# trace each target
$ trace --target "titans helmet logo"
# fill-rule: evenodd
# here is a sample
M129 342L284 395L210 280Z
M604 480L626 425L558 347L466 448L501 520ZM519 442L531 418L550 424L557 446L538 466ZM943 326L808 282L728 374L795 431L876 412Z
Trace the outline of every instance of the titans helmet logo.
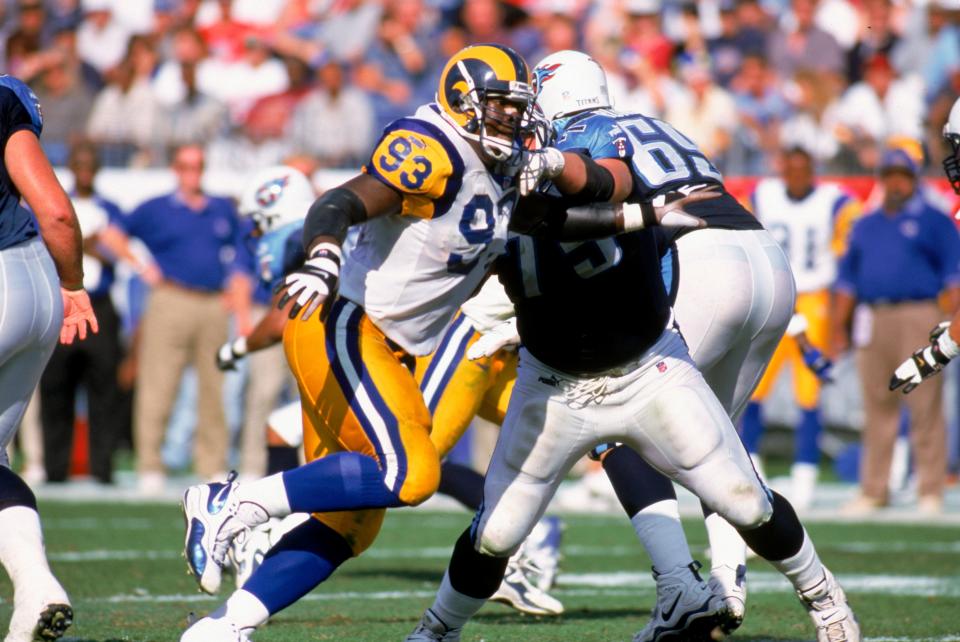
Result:
M561 65L559 62L534 69L533 76L533 87L535 95L540 93L544 83L553 78L557 70Z
M289 176L284 176L273 180L266 183L259 188L255 195L256 202L262 207L266 208L274 204L280 197L289 180Z

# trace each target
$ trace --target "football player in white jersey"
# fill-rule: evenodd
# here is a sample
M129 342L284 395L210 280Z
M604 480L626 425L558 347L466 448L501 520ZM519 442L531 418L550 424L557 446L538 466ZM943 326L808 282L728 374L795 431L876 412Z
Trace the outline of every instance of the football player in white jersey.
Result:
M263 566L219 609L190 628L183 639L212 640L244 635L326 579L341 563L365 550L375 538L387 507L420 504L438 489L440 458L430 438L431 416L408 363L435 350L460 306L476 290L505 243L509 219L518 195L513 186L523 152L523 132L533 100L527 64L511 49L498 45L475 45L460 51L449 60L441 74L436 103L422 106L413 117L397 120L385 129L361 175L324 194L311 207L304 225L305 264L285 278L279 306L289 308L291 320L284 329L284 345L289 365L298 381L304 418L306 465L250 483L205 484L189 488L184 496L188 566L205 592L217 592L229 543L240 531L294 512L322 513L287 534L271 568ZM364 223L355 246L341 266L341 246L349 226ZM277 578L279 570L295 564L299 573Z
M896 369L891 378L889 386L890 390L901 388L905 394L911 392L924 380L938 373L954 358L960 353L960 311L950 321L942 322L930 332L930 344L917 350ZM945 173L955 193L960 195L960 97L954 103L949 113L948 120L943 129L943 136L948 144L950 152L943 162Z
M797 289L795 316L784 340L780 342L743 416L743 439L748 451L758 464L759 443L763 432L760 404L768 397L784 364L791 363L795 400L802 412L796 431L791 500L796 509L807 509L812 501L817 475L819 456L818 440L821 429L819 402L821 379L829 375L829 362L822 354L829 348L830 308L830 288L835 280L837 260L846 252L846 240L854 222L861 212L861 205L837 184L815 181L814 160L809 152L798 146L783 150L781 176L761 179L750 196L753 212L779 243L789 258Z
M794 283L785 255L769 234L725 192L716 202L691 204L688 211L705 219L706 230L674 234L681 272L675 304L676 319L692 354L729 416L736 417L742 410L793 313ZM537 65L538 102L547 117L554 120L558 146L567 153L548 148L526 165L520 180L534 184L542 175L553 179L559 190L582 194L585 186L593 201L628 199L641 202L669 190L721 184L722 178L692 142L667 124L638 114L611 112L604 72L593 60L577 52L559 52ZM815 624L818 640L859 640L859 628L834 577L819 562L811 542L786 499L766 489L774 508L751 527L743 524L743 500L735 493L727 493L690 471L685 485L716 496L706 502L739 523L738 531L760 555L768 559L791 580ZM457 639L460 627L478 605L470 592L459 591L450 580L469 566L476 577L486 555L497 555L503 541L513 541L498 531L506 527L492 503L485 511L473 540L480 553L472 556L469 542L457 544L448 575L433 606L410 639ZM673 496L673 507L656 501L648 520L659 524L658 528L637 527L638 534L652 537L648 550L665 549L656 565L665 572L690 561L686 546L663 546L665 538L672 542L684 541ZM652 624L638 634L636 640L654 640L682 633L674 617L677 603L660 598ZM617 231L661 220L655 208L634 205L614 208L610 216ZM625 255L609 248L575 270L583 277L618 268ZM670 445L701 443L709 423L703 413L697 421L690 421L667 439ZM742 619L742 591L738 595L735 576L723 590L733 613L737 599ZM581 393L602 407L610 397L610 389L587 390L586 380ZM759 484L744 451L737 460L750 474L743 478ZM486 498L501 485L488 470ZM524 283L520 290L528 297L541 294L534 283ZM569 152L584 150L596 162L573 160ZM734 432L729 452L743 451ZM733 431L728 419L719 430L726 436ZM557 273L538 264L539 274ZM554 465L543 452L536 460ZM670 470L673 465L659 461L660 470ZM524 338L531 353L530 335Z

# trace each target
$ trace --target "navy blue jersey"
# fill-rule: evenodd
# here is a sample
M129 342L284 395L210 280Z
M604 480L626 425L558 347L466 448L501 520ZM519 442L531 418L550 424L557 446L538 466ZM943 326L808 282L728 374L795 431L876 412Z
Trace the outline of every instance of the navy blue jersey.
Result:
M21 80L3 74L0 78L0 153L5 153L6 143L14 133L23 130L29 130L39 137L42 129L42 119L39 103L35 95ZM5 163L0 157L0 249L16 245L38 234L37 224L32 214L19 204L21 196L11 179Z
M651 201L658 196L694 185L723 185L722 175L692 141L666 122L638 114L626 114L607 109L598 109L555 121L553 125L556 137L555 146L564 151L582 151L594 159L617 158L627 161L633 176L633 191L627 200L631 202ZM728 229L762 229L762 225L727 192L722 197L688 206L685 210L706 220L709 227ZM664 229L664 235L671 241L690 230L682 228Z
M497 269L499 277L516 308L519 332L523 344L537 359L558 370L579 375L592 375L626 363L636 358L652 345L664 330L669 314L666 292L661 279L659 257L653 235L648 230L591 241L566 243L523 235L514 236L508 241L506 254L498 259Z

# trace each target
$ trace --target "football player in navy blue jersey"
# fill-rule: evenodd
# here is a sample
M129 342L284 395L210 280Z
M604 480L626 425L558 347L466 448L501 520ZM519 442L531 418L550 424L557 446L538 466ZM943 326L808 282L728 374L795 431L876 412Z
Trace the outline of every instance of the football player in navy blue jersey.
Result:
M6 448L12 439L32 393L59 338L66 345L97 330L97 322L83 284L81 236L75 213L39 144L43 121L38 100L25 84L11 76L0 76L0 147L3 151L0 179L0 292L3 302L0 311L0 561L9 574L14 587L14 609L6 641L57 640L71 624L73 614L67 594L51 572L45 556L36 499L29 487L10 468ZM33 212L20 205L22 197Z
M595 444L616 435L660 471L692 491L735 526L748 542L791 580L816 624L818 640L860 640L858 626L841 588L819 559L789 503L765 487L756 475L729 418L741 396L745 402L763 367L738 377L754 341L771 352L791 316L794 295L793 280L785 259L755 220L722 191L708 203L687 202L685 212L701 217L695 225L711 232L682 230L660 240L663 247L678 239L696 239L698 243L677 243L681 259L685 253L718 272L685 300L699 300L708 324L702 331L676 314L691 350L702 350L696 339L726 335L729 340L715 360L725 365L727 380L715 395L697 370L677 329L665 328L668 314L665 291L651 286L651 275L659 276L659 255L650 232L628 232L661 223L691 224L682 213L642 203L670 197L672 192L697 194L722 187L722 177L691 141L663 121L611 111L604 73L592 59L576 52L561 52L538 64L538 103L557 129L556 146L532 155L521 172L521 192L531 193L541 178L550 178L560 191L578 198L555 203L558 209L574 202L629 201L620 207L592 208L587 215L568 208L561 217L566 230L579 219L580 239L607 228L606 239L561 243L522 236L512 240L499 272L516 304L522 349L517 382L502 434L486 477L484 505L458 543L436 599L408 640L456 640L465 621L483 604L504 561L543 509L571 464ZM657 501L653 506L669 537L662 537L655 520L637 530L650 531L659 595L652 621L634 640L706 639L737 614L699 579L696 563L673 565L670 560L691 560L677 519L678 539L671 529L676 508ZM536 237L557 228L556 217L543 216L530 226L511 225ZM733 305L715 303L722 296Z

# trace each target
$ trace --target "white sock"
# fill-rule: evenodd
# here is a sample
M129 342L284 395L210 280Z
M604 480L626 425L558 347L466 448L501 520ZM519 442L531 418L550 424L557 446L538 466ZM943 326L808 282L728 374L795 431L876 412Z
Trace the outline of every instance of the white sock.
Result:
M713 513L704 519L711 551L711 568L726 566L736 570L739 565L745 565L746 559L746 544L734 527L717 513Z
M633 516L631 520L638 537L651 559L655 572L666 573L678 566L684 566L693 562L680 520L677 499L659 501L646 507Z
M807 533L804 528L804 537L802 545L798 553L791 557L780 561L771 561L772 565L779 571L784 574L797 590L802 592L810 589L822 582L825 575L823 566Z
M262 507L267 513L269 517L284 517L292 513L283 479L283 473L277 473L258 480L239 484L237 492L240 503L249 502Z
M16 591L26 584L41 582L53 583L56 587L60 587L50 569L46 558L39 516L34 509L23 506L13 506L0 511L0 561L8 573Z
M255 629L268 621L270 615L268 610L258 598L248 591L241 589L234 592L223 605L211 613L209 617L217 620L223 618L231 621L241 629Z
M431 609L442 622L450 629L463 627L472 616L486 603L486 599L469 597L453 588L449 578L449 572L445 572L441 585Z

